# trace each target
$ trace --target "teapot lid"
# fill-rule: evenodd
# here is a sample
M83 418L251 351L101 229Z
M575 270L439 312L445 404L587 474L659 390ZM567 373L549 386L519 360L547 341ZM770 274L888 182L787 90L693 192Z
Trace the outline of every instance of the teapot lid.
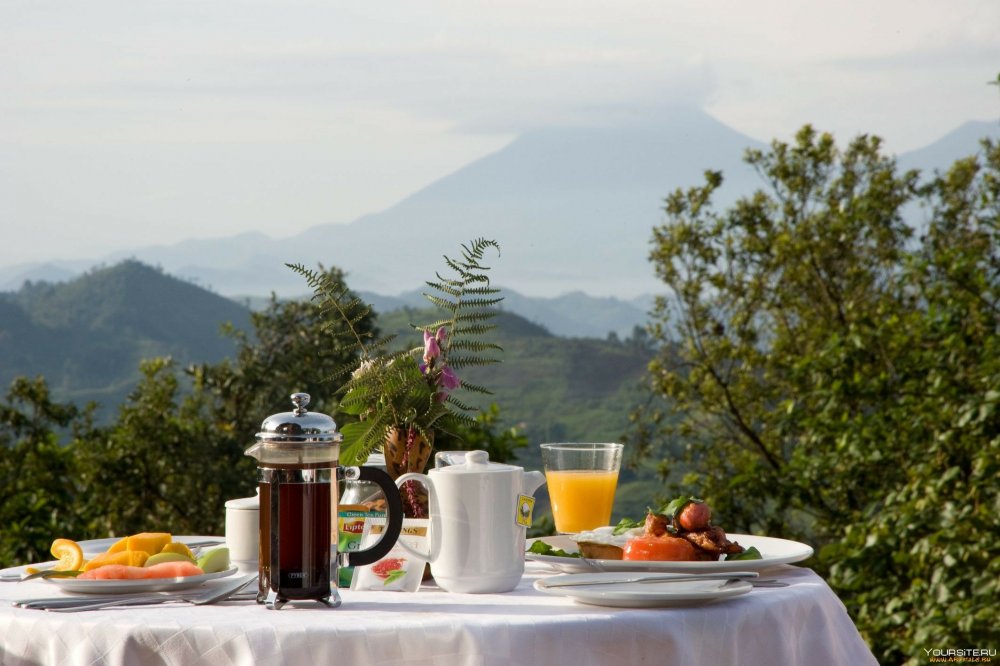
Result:
M521 467L500 463L490 462L488 451L475 450L464 452L457 451L449 452L440 452L436 457L436 466L433 471L437 473L457 474L468 473L480 473L509 472L518 470L523 471Z

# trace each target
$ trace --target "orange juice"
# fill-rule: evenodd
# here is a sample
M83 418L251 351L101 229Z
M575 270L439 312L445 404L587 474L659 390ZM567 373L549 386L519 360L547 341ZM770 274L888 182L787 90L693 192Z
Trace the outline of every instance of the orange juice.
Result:
M609 524L613 505L618 475L618 471L586 470L554 471L546 471L548 489L556 530L565 533L580 532Z

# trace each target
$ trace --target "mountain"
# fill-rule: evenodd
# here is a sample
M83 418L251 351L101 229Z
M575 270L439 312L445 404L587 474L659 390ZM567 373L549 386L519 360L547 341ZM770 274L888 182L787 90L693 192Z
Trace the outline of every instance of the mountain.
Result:
M980 152L980 142L983 138L990 137L995 139L1000 138L1000 124L996 121L970 121L950 132L940 139L922 148L900 155L897 160L898 167L904 170L917 169L929 175L936 169L945 169L957 160Z
M557 336L572 337L603 338L612 332L620 338L629 337L636 326L643 327L647 323L650 306L647 299L637 299L633 302L611 297L593 297L578 291L552 298L532 297L504 288L502 292L504 300L500 307L546 329ZM379 313L385 313L402 308L423 308L429 305L421 290L412 290L393 297L362 291L358 294Z
M96 269L65 283L26 283L19 291L0 295L0 385L7 386L16 375L46 376L57 399L83 402L94 398L110 408L118 405L137 380L140 360L156 356L171 356L180 363L215 362L234 352L233 342L220 334L221 325L228 322L239 328L249 329L249 310L229 300L135 261L126 261L110 267Z
M662 221L662 201L673 189L701 184L704 169L722 170L726 180L714 206L720 210L763 185L758 176L741 161L745 149L766 147L696 109L675 108L645 122L609 127L551 128L525 133L507 146L440 179L389 208L346 224L319 225L293 237L278 239L254 233L137 249L129 255L228 296L300 295L307 290L301 279L284 266L284 262L335 265L345 269L353 289L384 294L401 294L421 284L442 266L441 254L459 255L459 244L480 236L497 239L503 249L501 257L489 257L494 283L532 297L550 298L575 292L627 298L661 289L647 259L652 227ZM948 166L956 157L976 153L980 136L1000 137L1000 126L994 122L970 122L925 148L898 156L900 165L930 171ZM0 268L0 289L17 289L31 266ZM80 269L58 263L46 271ZM551 303L553 312L562 311L559 304ZM576 332L589 335L593 328ZM555 329L562 324L546 322Z
M630 296L655 290L657 285L646 258L652 227L660 220L662 200L673 188L700 184L704 169L724 169L734 191L748 190L755 177L740 161L745 148L763 146L696 109L675 109L647 123L616 127L554 128L526 133L498 152L482 158L437 181L386 210L346 224L319 225L291 238L275 239L253 234L136 249L128 255L227 295L295 295L305 291L303 281L284 266L284 262L336 265L346 269L352 288L394 295L421 284L442 266L441 254L459 255L459 244L481 236L499 240L503 256L489 258L494 268L494 282L531 296L552 296L577 290L599 295Z

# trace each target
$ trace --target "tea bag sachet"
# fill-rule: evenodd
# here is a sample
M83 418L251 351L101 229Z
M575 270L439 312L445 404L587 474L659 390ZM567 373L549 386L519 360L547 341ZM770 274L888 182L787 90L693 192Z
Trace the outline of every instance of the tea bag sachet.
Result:
M351 590L370 590L415 592L419 589L426 566L426 560L418 558L395 545L386 556L374 564L354 568ZM405 518L398 540L406 540L407 545L419 551L426 552L429 545L430 520L426 519ZM385 517L372 517L366 519L361 541L361 547L368 547L380 537L385 528Z

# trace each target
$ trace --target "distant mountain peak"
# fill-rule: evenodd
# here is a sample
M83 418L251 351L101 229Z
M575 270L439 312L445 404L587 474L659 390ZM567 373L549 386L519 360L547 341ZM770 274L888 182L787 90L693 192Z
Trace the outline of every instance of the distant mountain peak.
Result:
M394 295L433 277L442 266L441 254L456 255L460 243L481 236L498 240L503 255L494 262L493 281L538 298L575 292L624 298L658 293L662 288L647 259L652 228L663 221L663 199L675 190L702 184L705 169L722 170L725 180L713 203L719 211L764 185L757 174L742 161L746 148L767 146L729 127L698 108L676 107L612 125L539 128L525 133L507 145L447 175L383 211L366 215L349 224L322 224L286 239L270 239L253 231L222 239L183 242L114 255L113 260L130 255L222 293L232 295L301 294L307 286L284 266L286 262L335 265L346 271L351 288ZM923 149L898 156L900 168L944 169L958 158L977 152L980 136L1000 136L1000 122L970 121ZM0 270L0 289L17 289L23 281L26 268Z

